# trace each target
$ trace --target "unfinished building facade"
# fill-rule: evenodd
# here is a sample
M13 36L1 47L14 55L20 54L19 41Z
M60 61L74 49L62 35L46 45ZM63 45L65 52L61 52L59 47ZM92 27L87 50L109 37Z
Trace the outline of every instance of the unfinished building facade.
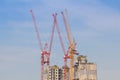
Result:
M97 80L97 70L96 65L97 64L88 62L86 56L82 55L79 55L77 58L77 60L74 65L73 68L73 73L74 71L73 76L73 80ZM50 66L48 70L48 76L47 80L64 80L64 75L65 71L64 73L64 67L61 68L56 65L52 66ZM68 66L66 70L67 70L66 74L67 72L66 76L66 80L69 80L70 76L70 69Z

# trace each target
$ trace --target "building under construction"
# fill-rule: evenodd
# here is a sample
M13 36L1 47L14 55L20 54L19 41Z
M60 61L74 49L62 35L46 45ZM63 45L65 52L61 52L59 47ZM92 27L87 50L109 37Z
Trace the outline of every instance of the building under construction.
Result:
M77 60L74 65L73 68L73 80L97 80L97 71L96 64L89 62L87 62L87 60L86 56L80 55L77 57ZM64 80L64 67L60 67L56 65L52 66L51 66L47 69L48 71L47 75L49 76L43 78L46 80ZM69 72L70 68L68 67L67 66L66 76L66 80L69 80L70 74L70 70Z
M74 39L72 38L71 33L70 27L68 19L68 13L66 9L65 14L64 16L64 12L61 12L62 18L63 18L63 22L65 27L66 33L68 40L69 44L67 48L64 47L64 42L63 42L59 27L57 20L57 13L54 13L53 16L53 24L50 40L48 50L47 48L48 44L45 44L45 45L44 49L43 47L40 36L37 26L35 17L32 10L29 12L31 12L34 24L34 25L37 35L40 47L41 53L41 79L39 80L97 80L97 71L96 64L95 64L92 62L88 62L86 56L82 55L79 55L79 54L76 49L76 43ZM54 33L55 27L60 41L60 42L63 52L64 56L63 61L64 59L64 63L62 67L57 66L57 64L53 66L50 65L50 61L51 49L53 41ZM76 56L78 58L75 58L75 54ZM69 60L69 65L68 62L68 58Z

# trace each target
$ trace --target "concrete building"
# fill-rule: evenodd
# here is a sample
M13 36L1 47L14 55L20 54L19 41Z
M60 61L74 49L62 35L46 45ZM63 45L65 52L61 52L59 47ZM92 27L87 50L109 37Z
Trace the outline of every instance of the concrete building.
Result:
M83 55L79 55L77 58L77 62L76 60L74 67L73 65L73 73L74 71L73 77L74 79L72 80L97 80L97 71L96 64L88 62L87 59L87 57ZM48 70L48 76L47 80L64 80L64 72L65 74L64 69L65 67L63 67L61 68L56 65L52 66L50 66ZM70 76L70 71L69 73L70 69L69 67L66 67L66 76L66 80L69 80Z
M64 80L64 74L65 74L65 72L66 72L66 80L69 80L69 75L71 74L69 73L69 67L68 66L66 66L66 69L64 70L65 67L64 66L62 67L62 80ZM66 70L66 71L65 70Z
M76 64L74 67L74 80L97 80L97 71L96 64L92 63L87 63L87 61L86 56L81 55L79 56L78 56Z
M52 66L50 66L48 70L48 80L62 80L62 69L60 68L56 65Z

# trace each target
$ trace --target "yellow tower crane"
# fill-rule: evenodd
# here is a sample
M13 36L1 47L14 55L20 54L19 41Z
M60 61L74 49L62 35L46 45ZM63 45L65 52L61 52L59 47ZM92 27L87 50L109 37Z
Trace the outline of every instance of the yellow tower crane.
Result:
M78 54L76 51L76 44L74 40L72 39L70 27L68 20L68 14L67 10L65 10L66 14L66 15L65 17L63 11L62 14L63 17L66 30L69 43L69 49L68 47L69 51L70 55L69 53L70 62L70 80L71 80L75 79L73 78L73 74L74 60L74 54Z

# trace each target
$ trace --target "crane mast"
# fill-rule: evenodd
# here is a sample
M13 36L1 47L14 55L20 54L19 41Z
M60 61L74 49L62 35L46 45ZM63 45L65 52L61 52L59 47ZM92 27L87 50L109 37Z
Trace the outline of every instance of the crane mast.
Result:
M66 51L64 46L61 34L59 28L57 21L57 13L53 14L54 19L54 23L56 27L56 28L59 38L62 48L62 49L64 53L64 80L66 80L66 76L67 72L66 67L67 69L67 59L69 58L68 53L68 51Z
M71 37L70 24L69 26L68 19L68 14L67 10L65 10L66 14L66 17L62 11L61 13L63 17L63 19L65 26L65 28L66 30L69 43L69 48L68 48L70 55L69 54L70 62L70 80L73 80L73 72L74 58L74 54L76 54L76 49L75 51L76 45L76 44L72 38Z
M39 32L37 27L36 20L34 14L32 10L30 10L32 17L35 29L37 36L40 48L41 52L41 79L39 80L44 80L44 74L43 76L44 72L44 66L46 63L48 67L50 63L50 56L52 45L54 34L54 30L55 26L53 23L52 31L50 39L49 47L48 51L46 50L47 46L47 43L46 43L44 48L43 49L42 44ZM46 60L45 61L45 59L46 59Z
M67 59L70 59L70 73L69 77L70 75L70 80L71 80L75 79L73 77L73 73L74 59L74 55L79 53L76 52L76 44L74 40L73 40L71 35L70 26L68 22L68 13L66 9L65 11L66 15L65 16L63 12L61 12L63 19L65 27L67 33L67 37L69 42L68 50L65 50L65 49L62 38L59 28L57 20L57 13L53 14L54 21L53 22L52 30L50 38L49 47L47 51L46 47L47 49L47 43L46 43L44 48L43 48L39 32L37 27L36 20L34 14L32 10L29 11L31 12L34 25L38 40L41 52L41 80L44 80L44 69L45 63L48 67L50 64L50 56L52 45L54 34L54 32L55 26L59 37L59 38L62 48L64 55L64 80L66 80L66 76L67 72L66 67L67 69Z

